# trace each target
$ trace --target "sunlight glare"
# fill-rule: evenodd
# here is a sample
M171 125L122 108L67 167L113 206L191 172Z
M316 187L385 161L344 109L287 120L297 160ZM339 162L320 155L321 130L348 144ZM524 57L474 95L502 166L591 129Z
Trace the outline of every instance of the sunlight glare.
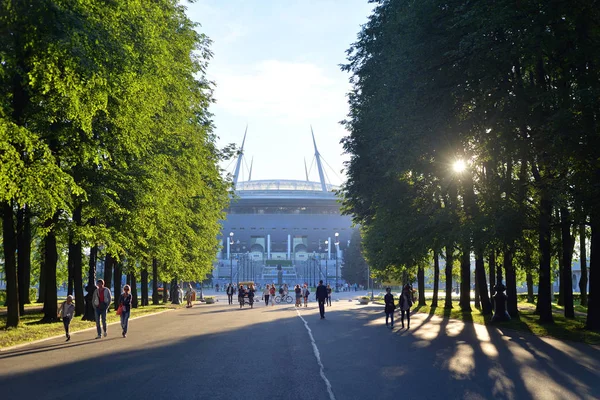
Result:
M459 173L463 172L466 168L466 164L464 160L462 160L458 159L460 160L455 161L453 165L453 170L458 173Z

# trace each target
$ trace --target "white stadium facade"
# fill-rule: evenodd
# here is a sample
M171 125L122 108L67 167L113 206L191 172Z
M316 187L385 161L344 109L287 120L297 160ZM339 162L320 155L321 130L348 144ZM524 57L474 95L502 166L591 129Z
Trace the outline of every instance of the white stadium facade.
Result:
M348 246L352 234L351 217L340 214L340 204L334 192L339 188L326 182L322 162L313 134L316 164L319 174L320 181L315 181L305 180L251 180L251 167L247 181L238 181L243 158L245 135L233 174L234 192L230 205L226 212L226 218L222 223L222 250L218 253L213 275L213 282L222 285L232 282L251 281L258 283L296 284L303 283L316 284L321 279L335 287L336 282L342 285L341 270L344 249Z

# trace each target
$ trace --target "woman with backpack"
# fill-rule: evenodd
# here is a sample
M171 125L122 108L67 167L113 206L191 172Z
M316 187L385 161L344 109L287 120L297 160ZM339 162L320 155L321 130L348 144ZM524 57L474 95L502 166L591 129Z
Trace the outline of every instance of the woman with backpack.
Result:
M412 296L412 289L407 283L404 287L402 292L400 296L399 302L401 314L401 318L402 328L404 328L404 316L406 313L407 323L407 329L410 329L410 309L413 305Z
M304 306L307 307L308 298L310 294L310 290L308 289L308 285L306 284L304 284L303 290Z

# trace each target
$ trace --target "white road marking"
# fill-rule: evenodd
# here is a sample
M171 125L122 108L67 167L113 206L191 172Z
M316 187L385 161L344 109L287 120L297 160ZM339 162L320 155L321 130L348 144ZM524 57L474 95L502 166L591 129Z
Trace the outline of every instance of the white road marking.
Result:
M303 322L306 329L307 329L311 342L313 349L314 354L317 360L317 362L320 368L320 374L326 385L329 394L330 400L334 400L336 399L332 389L331 383L327 378L324 372L324 367L320 357L320 353L313 336L311 330L308 325L307 321L303 318L297 308L296 310L297 314Z

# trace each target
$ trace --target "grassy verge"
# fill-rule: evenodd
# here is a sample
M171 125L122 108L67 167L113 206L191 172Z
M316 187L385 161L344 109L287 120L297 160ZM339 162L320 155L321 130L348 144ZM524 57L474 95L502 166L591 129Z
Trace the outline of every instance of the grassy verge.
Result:
M538 336L546 336L564 340L568 340L587 343L588 344L600 345L600 333L584 330L586 316L578 313L574 319L568 319L563 316L563 308L553 303L554 319L554 324L539 324L539 318L535 313L535 305L530 303L519 303L518 306L520 313L520 317L507 322L495 323L491 322L491 316L483 316L480 311L474 308L472 313L463 313L460 308L457 302L453 302L453 309L444 309L443 306L435 308L428 306L417 306L414 310L417 312L437 315L444 318L450 318L462 320L466 322L470 322L514 330L529 333ZM577 311L585 313L586 311L585 307L577 306Z
M49 323L40 323L43 316L43 312L32 312L21 316L21 322L18 328L0 329L0 349L24 343L46 338L64 334L64 327L61 321ZM168 304L155 305L132 309L130 318L133 318L148 314L156 313L167 309L184 307L184 305L179 306ZM95 327L95 322L91 321L83 321L80 317L76 317L71 321L70 328L71 332L74 332L89 328ZM118 322L120 318L112 309L107 315L107 323ZM6 324L6 315L0 315L0 326L4 327ZM94 333L89 334L94 336Z

